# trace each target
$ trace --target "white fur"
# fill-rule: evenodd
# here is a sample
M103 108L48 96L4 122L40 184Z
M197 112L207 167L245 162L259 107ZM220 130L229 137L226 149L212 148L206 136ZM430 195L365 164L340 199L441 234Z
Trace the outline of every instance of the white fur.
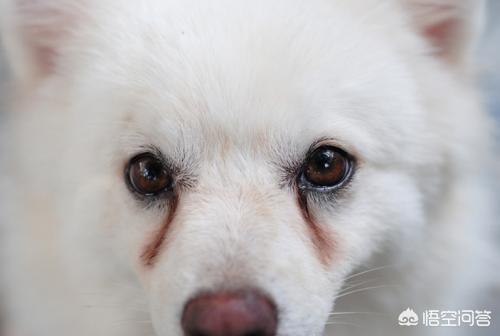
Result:
M255 286L272 295L280 310L279 336L322 335L335 301L337 311L379 313L357 320L358 329L332 324L326 334L402 335L403 330L396 328L398 314L409 306L419 309L467 309L473 302L470 298L490 280L488 259L493 255L488 238L494 216L488 181L491 153L489 124L475 89L470 53L478 23L460 16L475 5L463 0L464 7L446 14L433 10L436 20L421 21L411 8L454 2L441 0L309 0L213 0L154 0L144 1L52 0L47 2L2 0L3 37L13 73L12 111L2 129L2 287L9 326L18 336L73 335L138 335L181 336L180 315L185 301L201 290ZM314 140L329 137L360 160L351 186L334 204L310 203L313 215L337 237L334 261L326 268L318 259L292 189L281 184L280 164L301 160ZM146 271L139 260L144 243L165 222L166 209L146 208L126 190L122 167L134 155L150 144L158 147L168 157L182 164L196 177L194 187L182 195L174 224L155 267ZM451 17L462 24L454 37L461 44L441 58L419 31ZM379 267L380 287L343 297L340 290L357 278L347 278L360 269ZM53 51L53 69L36 56L40 45ZM451 330L413 329L423 335Z

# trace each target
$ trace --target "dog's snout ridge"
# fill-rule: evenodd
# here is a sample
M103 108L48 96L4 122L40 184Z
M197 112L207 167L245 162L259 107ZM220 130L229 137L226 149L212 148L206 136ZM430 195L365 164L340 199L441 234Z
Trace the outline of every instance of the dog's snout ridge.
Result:
M185 306L182 318L182 327L186 336L275 336L278 322L277 311L276 307L273 301L268 297L255 290L245 290L243 291L203 294L189 301Z

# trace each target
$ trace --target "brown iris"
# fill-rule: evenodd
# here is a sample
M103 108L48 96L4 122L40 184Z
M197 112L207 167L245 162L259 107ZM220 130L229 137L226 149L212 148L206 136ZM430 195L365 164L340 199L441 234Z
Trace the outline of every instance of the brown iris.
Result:
M127 171L127 177L129 185L134 191L142 195L149 196L154 196L163 193L171 188L173 182L172 178L163 162L153 154L145 153L147 154L142 154L135 157L129 163Z
M303 176L310 185L314 187L333 187L341 185L349 176L351 169L351 161L346 152L331 146L322 146L313 151L308 157L303 168Z

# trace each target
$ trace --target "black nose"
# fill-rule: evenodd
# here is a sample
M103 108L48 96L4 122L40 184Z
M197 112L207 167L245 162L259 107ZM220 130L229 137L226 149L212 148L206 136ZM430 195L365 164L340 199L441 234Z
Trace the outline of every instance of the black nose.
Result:
M275 336L277 327L277 311L275 305L271 299L254 290L247 290L237 292L225 293L203 294L191 300L186 304L182 318L182 327L186 336Z

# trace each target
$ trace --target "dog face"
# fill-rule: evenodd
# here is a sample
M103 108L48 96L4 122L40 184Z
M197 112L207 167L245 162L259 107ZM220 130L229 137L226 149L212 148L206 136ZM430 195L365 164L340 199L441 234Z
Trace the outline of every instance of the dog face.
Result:
M78 288L105 288L109 295L131 296L114 287L117 282L144 292L139 299L151 318L153 330L159 335L312 335L320 335L345 277L388 241L406 244L420 229L429 211L422 200L436 197L428 184L438 183L442 148L435 148L434 127L425 108L415 61L433 64L429 56L415 53L425 44L411 31L397 3L375 6L359 15L367 3L315 1L307 4L298 1L252 2L151 1L146 4L113 5L111 1L46 9L45 13L76 22L72 31L48 34L47 44L32 46L29 58L14 46L10 53L23 56L14 65L22 87L29 87L41 113L54 113L64 125L64 143L54 178L47 183L58 186L66 266ZM132 306L116 307L115 315L135 316ZM68 41L64 48L52 49L51 41Z

